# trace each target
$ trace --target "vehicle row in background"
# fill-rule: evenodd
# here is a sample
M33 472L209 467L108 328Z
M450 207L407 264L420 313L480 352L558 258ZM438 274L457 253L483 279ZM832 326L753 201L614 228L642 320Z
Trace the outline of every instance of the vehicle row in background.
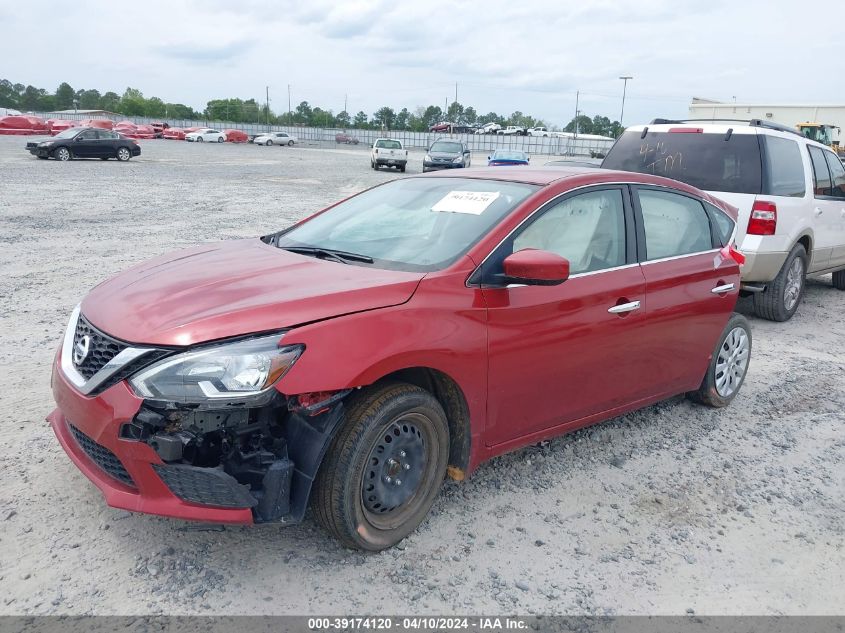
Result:
M276 145L293 146L298 140L297 138L285 132L270 132L255 136L252 142L257 145L270 146Z

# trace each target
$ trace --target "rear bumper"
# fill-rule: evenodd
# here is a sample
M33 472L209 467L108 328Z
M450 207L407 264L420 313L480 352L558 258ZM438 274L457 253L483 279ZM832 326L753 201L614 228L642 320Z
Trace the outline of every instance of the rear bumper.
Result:
M426 162L424 161L423 165L423 169L428 171L437 170L449 169L464 168L466 164L462 163L448 163Z
M407 163L407 159L394 159L380 158L376 158L374 162L378 165L389 166L405 166Z
M788 256L788 252L753 252L743 251L746 260L742 268L741 276L743 282L749 282L766 283L771 281L776 277Z
M123 381L92 398L82 395L67 382L59 366L58 355L53 368L52 388L58 407L47 417L61 445L70 458L83 473L100 490L109 506L126 510L182 519L218 523L253 524L253 514L249 508L225 508L189 503L176 496L155 471L166 465L147 443L119 438L120 429L123 424L130 422L141 406L142 400L136 397ZM104 469L102 455L120 470L118 477ZM101 458L99 464L92 455L95 450Z

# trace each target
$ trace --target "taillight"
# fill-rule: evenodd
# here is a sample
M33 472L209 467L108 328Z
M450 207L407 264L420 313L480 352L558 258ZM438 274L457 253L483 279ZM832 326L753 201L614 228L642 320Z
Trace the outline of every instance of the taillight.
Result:
M776 231L777 217L777 211L776 204L772 202L760 201L755 201L753 205L746 232L751 235L774 235Z

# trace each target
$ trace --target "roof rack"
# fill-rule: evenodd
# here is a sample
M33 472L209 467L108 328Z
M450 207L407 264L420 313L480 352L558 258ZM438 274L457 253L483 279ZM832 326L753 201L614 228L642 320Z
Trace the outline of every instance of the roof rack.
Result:
M752 119L748 120L725 118L693 119L670 119L656 118L651 121L650 125L669 124L678 124L698 122L729 122L742 123L754 127L759 127L792 133L802 137L805 137L801 132L794 128L781 124L759 119Z

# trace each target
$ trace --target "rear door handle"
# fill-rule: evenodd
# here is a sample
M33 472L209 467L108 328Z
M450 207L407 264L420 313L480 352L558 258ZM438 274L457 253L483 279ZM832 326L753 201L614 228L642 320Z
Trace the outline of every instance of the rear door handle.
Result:
M711 291L711 293L716 294L720 294L728 292L734 289L736 284L730 283L714 287Z
M640 301L635 301L627 303L613 306L607 310L612 314L620 314L630 312L636 310L640 308Z
M817 217L822 215L823 211L821 208L816 207L814 210L814 213Z

